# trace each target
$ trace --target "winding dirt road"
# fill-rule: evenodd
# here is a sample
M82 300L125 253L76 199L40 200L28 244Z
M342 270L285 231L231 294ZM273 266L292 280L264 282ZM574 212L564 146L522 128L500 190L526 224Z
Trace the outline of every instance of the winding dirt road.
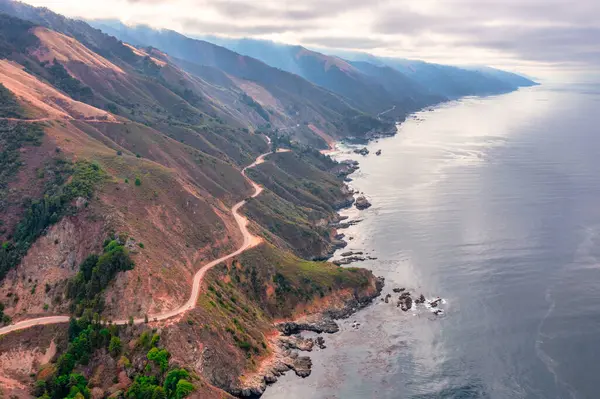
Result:
M191 293L188 301L178 308L164 313L148 316L149 321L156 321L168 319L183 313L195 307L200 294L201 284L207 272L215 266L250 249L261 243L261 238L252 235L247 227L248 221L245 217L239 214L239 209L246 204L246 200L242 200L233 206L231 211L239 228L243 235L243 243L236 251L210 262L197 271L194 276ZM16 331L26 329L34 326L56 324L69 322L71 316L49 316L21 321L5 327L0 328L0 336ZM246 171L264 162L266 157L273 152L269 152L259 156L253 163L242 170L242 174L252 185L255 191L250 198L255 198L263 191L262 187L250 179L246 176ZM124 325L129 323L129 319L115 320L112 324ZM134 319L134 324L141 324L145 322L144 318ZM280 149L276 152L289 152L290 150L284 149Z

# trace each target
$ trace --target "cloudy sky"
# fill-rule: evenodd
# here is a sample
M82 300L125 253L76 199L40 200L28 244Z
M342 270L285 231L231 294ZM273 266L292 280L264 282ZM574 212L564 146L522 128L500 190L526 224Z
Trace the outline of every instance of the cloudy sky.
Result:
M115 18L129 24L144 23L159 28L169 28L188 34L205 34L235 37L255 37L325 49L330 48L365 51L379 55L407 57L454 64L485 64L536 75L555 75L567 73L600 71L600 0L111 0L93 1L71 0L24 0L30 4L47 7L62 14L93 19Z

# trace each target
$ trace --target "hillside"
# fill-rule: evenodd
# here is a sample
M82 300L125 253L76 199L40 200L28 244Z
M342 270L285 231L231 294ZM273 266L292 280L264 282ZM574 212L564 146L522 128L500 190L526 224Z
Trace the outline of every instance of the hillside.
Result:
M473 67L461 67L429 63L417 60L374 56L366 53L348 52L340 52L339 54L350 61L354 65L365 62L382 67L392 68L415 82L432 94L440 95L452 99L464 96L500 94L516 90L520 87L528 87L538 84L531 80L516 74L491 68Z
M387 131L394 127L384 124L371 117L363 116L370 119L358 131L352 121L363 112L369 112L350 101L320 87L318 82L309 82L299 76L270 66L254 58L243 56L227 49L205 41L192 39L170 30L154 30L146 26L130 27L123 25L108 25L100 23L96 25L104 31L132 44L144 47L151 46L169 54L175 63L188 72L212 83L232 85L236 84L240 87L271 115L283 114L288 119L284 124L275 120L270 124L276 128L288 128L300 124L298 133L295 128L286 130L295 135L312 135L309 129L302 128L311 122L335 137L343 137L349 135L363 135L372 130Z
M330 241L302 246L291 229L279 235L265 232L279 217L268 212L251 210L250 205L275 196L276 188L265 181L265 190L247 177L246 168L259 159L257 180L274 167L284 186L292 186L290 179L302 178L306 188L297 192L302 198L287 197L275 200L291 209L306 209L297 220L306 231L319 223L307 210L311 207L324 218L332 218L334 206L348 199L341 180L331 173L334 163L328 157L306 156L298 143L291 152L270 154L269 138L253 129L252 120L265 111L248 95L240 97L240 87L267 102L266 87L214 67L200 67L211 82L181 68L181 62L156 49L132 47L82 24L41 9L3 1L2 8L29 18L30 22L0 13L0 241L0 394L23 397L103 397L120 394L144 398L144 392L163 392L168 397L230 397L224 391L240 396L246 371L256 371L269 354L279 351L274 323L277 318L327 310L325 305L365 304L378 294L378 282L369 271L305 261L291 252L310 258L321 253ZM298 108L309 107L323 120L328 116L301 94L323 96L341 111L363 117L336 96L295 76L298 92L279 96ZM336 130L321 131L313 117L302 122L306 140L324 146L336 136ZM214 344L223 357L207 358L211 367L199 367L190 350L182 353L183 341L196 348ZM251 280L255 291L245 292L247 285L231 286L220 283L234 261L249 267L239 281ZM245 217L236 210L243 206L255 236L248 236ZM307 190L326 183L329 187L327 196ZM264 386L265 376L260 374L253 389ZM231 291L240 302L220 299ZM233 371L222 381L219 369ZM244 98L246 109L234 102ZM196 331L188 340L189 329Z
M212 36L205 39L237 52L262 60L269 64L290 72L296 73L310 81L327 88L355 102L359 109L376 114L389 109L394 105L405 113L387 115L395 118L422 107L452 98L470 95L482 95L497 94L515 90L519 87L533 85L532 81L514 74L496 70L479 68L463 68L402 59L377 57L364 53L341 52L333 51L328 54L310 50L300 46L294 46L253 39L232 39ZM371 96L361 96L361 93L371 93Z
M233 40L217 40L211 37L208 42L186 38L179 34L163 30L159 31L143 26L129 27L114 21L90 21L91 24L124 40L143 45L151 45L196 63L212 64L222 57L223 48L209 43L211 40L238 53L250 57L244 57L245 63L251 57L281 70L300 76L312 83L339 95L354 108L374 116L395 106L394 112L387 116L392 119L402 119L407 113L417 110L424 104L429 104L441 99L431 98L422 94L423 90L416 90L414 82L397 90L398 86L389 91L384 82L374 79L340 58L315 52L299 46L288 46L246 39L237 41ZM198 48L191 53L191 42ZM190 59L190 54L196 54L198 59ZM259 79L253 73L252 79Z

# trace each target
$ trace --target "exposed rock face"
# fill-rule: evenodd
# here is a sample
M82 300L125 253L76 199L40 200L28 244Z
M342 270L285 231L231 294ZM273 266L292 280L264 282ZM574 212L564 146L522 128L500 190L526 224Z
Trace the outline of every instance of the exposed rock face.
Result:
M291 335L300 333L302 331L310 331L318 333L335 333L339 331L339 327L332 318L325 317L321 317L312 321L300 322L293 322L295 321L279 323L276 327L281 333L285 335Z
M343 222L335 222L331 224L331 227L338 229L344 229L357 224L361 222L362 220L363 219L360 219L351 221Z
M439 298L435 300L430 302L431 307L436 308L441 302L442 300L443 299Z
M337 199L336 200L332 205L332 206L335 210L339 210L350 207L355 201L354 197L353 196L354 191L347 186L345 184L342 188L342 197Z
M323 349L327 348L326 347L324 338L321 336L320 336L315 339L315 344L318 348Z
M351 174L353 173L361 167L359 167L359 163L358 161L350 160L343 160L345 161L341 161L334 171L335 174L339 177L346 177Z
M310 331L320 333L334 333L340 330L335 320L349 317L358 310L368 305L375 297L379 296L384 284L384 278L378 278L376 284L376 292L356 297L352 300L348 301L342 309L334 311L330 311L320 315L313 315L301 320L280 323L275 326L283 334L273 339L273 343L275 347L275 357L264 372L256 376L243 387L235 387L227 390L232 394L239 397L261 397L267 385L276 382L279 376L290 370L294 370L297 376L304 378L311 374L312 360L308 357L299 355L295 350L311 351L315 345L321 349L326 349L323 337L312 338L304 338L298 334L303 331Z
M281 347L288 349L294 349L311 352L316 342L311 338L304 338L300 335L294 335L292 336L284 336L280 337L279 342Z
M357 209L362 210L366 209L372 206L372 205L367 199L364 195L362 195L358 197L355 202L355 205Z
M290 366L295 372L297 376L304 378L308 377L311 373L312 361L310 357L306 356L298 356Z

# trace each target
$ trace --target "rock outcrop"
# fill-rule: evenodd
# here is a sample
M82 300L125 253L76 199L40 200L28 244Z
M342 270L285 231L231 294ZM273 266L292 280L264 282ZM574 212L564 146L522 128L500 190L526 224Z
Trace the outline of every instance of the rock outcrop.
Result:
M369 150L365 147L364 147L360 149L356 149L353 151L355 154L359 154L365 156L369 154Z
M362 195L357 198L356 197L355 205L357 209L362 210L366 209L372 206L372 205L364 195Z

